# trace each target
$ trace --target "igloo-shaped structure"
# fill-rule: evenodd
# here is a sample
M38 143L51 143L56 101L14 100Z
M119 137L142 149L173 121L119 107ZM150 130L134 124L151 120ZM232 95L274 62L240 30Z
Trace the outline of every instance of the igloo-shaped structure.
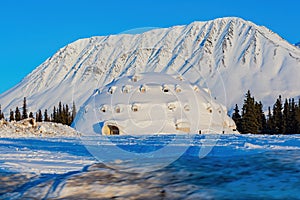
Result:
M180 76L175 76L159 73L146 73L142 74L121 77L113 81L100 90L96 90L80 110L76 117L74 127L86 134L119 135L135 135L154 134L199 133L231 133L235 132L236 126L232 119L228 117L226 108L222 105L213 100L207 91L197 86L191 84Z

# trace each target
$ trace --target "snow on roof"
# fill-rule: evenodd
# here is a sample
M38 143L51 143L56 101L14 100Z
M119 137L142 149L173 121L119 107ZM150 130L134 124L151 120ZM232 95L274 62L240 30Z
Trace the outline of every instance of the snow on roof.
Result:
M103 88L99 94L93 96L86 102L84 107L90 107L89 112L80 117L89 118L84 121L89 123L82 124L85 130L89 130L86 126L93 126L97 125L101 126L95 134L105 134L110 133L107 128L108 125L114 126L111 133L116 133L116 129L119 129L119 134L126 134L133 135L138 134L177 133L188 132L197 133L201 130L207 129L221 127L219 132L231 132L235 127L234 123L228 116L223 114L227 112L225 107L220 105L211 98L209 94L198 86L191 84L183 79L179 79L170 75L159 73L145 73L131 76L124 76L115 80ZM189 127L178 128L178 121L185 122ZM77 119L77 123L80 123L80 119ZM98 131L106 129L104 132ZM94 129L90 129L92 133Z

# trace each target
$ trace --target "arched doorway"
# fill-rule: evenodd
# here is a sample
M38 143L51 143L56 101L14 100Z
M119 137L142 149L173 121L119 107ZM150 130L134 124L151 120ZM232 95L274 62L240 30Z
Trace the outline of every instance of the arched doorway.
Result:
M119 128L117 126L113 125L105 125L102 129L102 134L107 135L119 135Z

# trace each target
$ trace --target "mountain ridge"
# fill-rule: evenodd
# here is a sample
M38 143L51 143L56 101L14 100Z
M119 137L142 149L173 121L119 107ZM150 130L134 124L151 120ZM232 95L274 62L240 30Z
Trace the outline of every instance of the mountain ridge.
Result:
M241 103L245 92L250 89L256 97L268 105L272 104L275 98L280 94L284 97L296 97L300 96L300 91L291 86L300 85L295 74L300 74L300 49L289 43L275 33L263 26L259 26L251 22L235 17L228 17L202 22L193 22L189 25L175 26L169 28L155 29L139 34L127 34L103 36L98 36L77 40L60 49L52 56L34 70L12 89L0 95L0 102L6 112L11 108L22 105L23 96L27 97L29 108L33 111L40 109L49 109L60 101L67 103L74 101L80 107L96 88L100 88L119 76L152 71L172 74L177 73L183 74L185 78L194 83L210 89L212 96L225 105L230 110L235 103Z

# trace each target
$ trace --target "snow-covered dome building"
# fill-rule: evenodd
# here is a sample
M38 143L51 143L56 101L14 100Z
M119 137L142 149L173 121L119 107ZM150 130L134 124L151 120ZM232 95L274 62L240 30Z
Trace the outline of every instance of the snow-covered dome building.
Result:
M109 135L128 135L170 133L233 133L236 128L235 124L232 119L228 117L226 108L211 98L208 91L191 84L180 76L175 76L159 73L145 73L136 75L120 77L93 94L80 110L76 117L74 125L77 129L86 133Z

